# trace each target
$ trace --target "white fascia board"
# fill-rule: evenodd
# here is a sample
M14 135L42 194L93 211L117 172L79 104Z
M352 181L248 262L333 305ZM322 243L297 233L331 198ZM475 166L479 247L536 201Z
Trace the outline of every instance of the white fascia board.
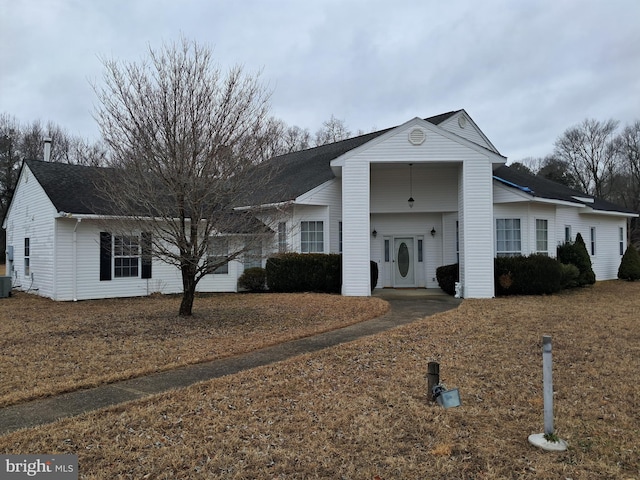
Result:
M287 201L277 202L265 204L253 205L234 207L233 210L238 211L264 210L285 208L296 202L293 200L289 200Z
M586 206L588 210L580 212L582 214L587 214L600 215L620 217L635 218L639 217L639 214L635 213L628 213L616 211L610 211L600 210L594 209L588 206Z
M435 133L439 134L452 141L460 144L490 158L492 163L502 164L506 163L507 158L490 150L442 128L418 117L416 117L398 126L385 133L331 161L331 167L343 167L345 163L348 159L365 151L397 134L399 131L408 130L412 127L419 126Z

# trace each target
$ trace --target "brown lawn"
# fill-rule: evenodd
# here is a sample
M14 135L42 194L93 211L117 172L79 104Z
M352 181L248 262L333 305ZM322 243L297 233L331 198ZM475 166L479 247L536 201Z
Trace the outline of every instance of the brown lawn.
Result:
M394 330L308 355L207 382L167 394L0 437L0 450L4 453L78 453L82 479L134 478L175 479L258 479L336 478L357 479L635 479L640 477L640 284L611 281L561 295L464 301L459 308ZM527 444L528 434L542 432L542 379L541 340L544 333L553 337L556 431L571 447L564 453L545 453ZM442 378L448 386L460 388L463 406L448 411L427 401L425 375L428 361L440 361Z
M0 407L25 400L169 369L180 366L233 355L370 319L385 313L389 304L377 298L349 298L336 295L301 294L245 294L205 295L196 299L192 318L177 317L180 296L167 296L75 302L58 302L18 292L12 297L0 301Z

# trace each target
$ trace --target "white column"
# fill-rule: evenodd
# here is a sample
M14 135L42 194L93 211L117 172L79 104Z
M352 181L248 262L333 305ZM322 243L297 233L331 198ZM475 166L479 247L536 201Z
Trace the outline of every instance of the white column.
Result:
M493 246L494 232L493 219L492 166L486 157L481 157L463 161L461 176L459 184L459 209L461 240L461 246L460 277L463 284L463 297L468 298L490 298L494 296L494 250Z
M342 219L343 225L342 294L346 296L371 296L370 273L370 168L369 162L361 160L357 162L347 162L342 168Z

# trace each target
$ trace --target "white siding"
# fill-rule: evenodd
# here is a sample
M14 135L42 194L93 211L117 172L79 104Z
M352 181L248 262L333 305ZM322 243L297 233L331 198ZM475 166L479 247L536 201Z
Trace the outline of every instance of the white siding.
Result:
M416 163L411 168L411 176L409 165L402 163L392 164L371 164L371 213L410 212L433 212L456 211L458 207L457 202L457 174L459 167L455 164L431 163ZM414 206L410 209L407 202L410 192L410 179L412 186L412 196L415 200Z
M84 300L89 299L143 296L158 292L166 294L182 292L181 274L179 269L156 258L152 259L152 279L136 278L114 278L104 281L100 281L100 260L99 239L100 232L109 230L106 226L86 219L78 223L73 219L59 219L57 228L59 248L56 253L57 261L57 287L56 300ZM237 292L237 279L243 269L242 261L232 261L229 265L229 274L208 274L197 284L197 292ZM76 227L76 245L74 250L73 232ZM74 251L77 259L74 264ZM241 238L234 241L242 242Z
M318 210L314 211L308 209L307 205L323 206L328 208L322 210L321 218L325 223L325 251L329 253L339 253L339 223L342 217L342 210L341 206L342 200L341 183L340 179L333 179L298 198L296 202L298 205L296 209L298 221L305 220L313 220L309 216L318 215ZM296 251L299 251L300 245L299 241L293 244L296 245Z
M42 188L26 165L23 169L8 213L6 218L7 246L13 246L14 252L14 259L12 263L7 265L7 275L12 275L12 283L15 288L31 291L53 299L54 283L54 252L56 247L54 227L54 217L57 213L53 205ZM24 238L30 238L30 277L24 277Z
M453 213L447 213L442 215L442 243L443 247L442 252L442 265L447 265L457 263L458 259L456 248L456 223L458 220L458 212Z
M439 124L440 127L450 132L460 136L477 144L493 151L495 151L493 147L485 136L469 117L466 116L463 111L459 113ZM459 118L464 116L465 118L464 128L460 127Z
M461 251L460 277L463 284L463 294L465 298L489 298L494 296L493 230L491 226L493 217L492 186L492 173L491 164L488 159L479 158L472 161L465 161L463 167L460 178L461 190L461 202L460 211L464 213L460 223L461 237L462 246Z
M568 207L558 207L558 211L556 229L557 243L564 241L564 225L571 225L572 238L574 242L577 234L581 234L591 257L592 265L597 280L607 280L617 278L617 273L622 257L619 252L619 228L623 226L626 236L626 218L607 214L581 213L586 210ZM591 255L590 248L590 227L596 227L596 250L595 255ZM626 249L626 237L624 246Z
M495 239L496 219L513 218L520 219L521 233L521 255L527 255L536 253L536 219L540 219L547 220L548 234L548 256L556 257L557 236L556 217L556 206L547 204L528 202L527 203L505 204L500 204L494 205L494 217L492 225ZM493 251L495 256L497 246L494 239Z
M369 296L371 292L370 277L370 242L369 193L370 186L369 163L365 161L350 161L343 167L342 174L343 210L342 214L343 224L343 275L342 294L348 296Z
M502 161L502 159L481 147L470 144L462 138L458 138L429 123L415 119L379 137L338 159L333 161L331 165L341 165L356 159L364 159L372 163L392 163L399 162L404 164L426 162L460 162L467 158L479 159L479 155L485 157L490 156L496 161ZM416 128L423 130L426 136L425 141L419 145L415 145L409 142L409 133ZM489 170L489 178L492 178L492 174Z

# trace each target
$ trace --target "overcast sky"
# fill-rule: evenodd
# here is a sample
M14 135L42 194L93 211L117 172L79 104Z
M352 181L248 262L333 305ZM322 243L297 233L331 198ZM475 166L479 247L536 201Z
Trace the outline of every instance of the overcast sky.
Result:
M103 68L100 58L139 60L153 47L184 37L211 46L218 63L225 68L241 63L249 73L262 70L262 79L273 90L272 114L289 124L315 131L332 115L343 120L352 131L379 129L397 125L417 116L424 117L464 108L503 155L511 161L551 154L555 139L567 128L587 118L619 120L623 125L640 118L640 0L484 0L480 1L428 0L226 0L0 0L0 113L7 113L26 123L37 119L55 122L72 133L90 139L100 138L92 113L96 99L90 83L101 80Z

